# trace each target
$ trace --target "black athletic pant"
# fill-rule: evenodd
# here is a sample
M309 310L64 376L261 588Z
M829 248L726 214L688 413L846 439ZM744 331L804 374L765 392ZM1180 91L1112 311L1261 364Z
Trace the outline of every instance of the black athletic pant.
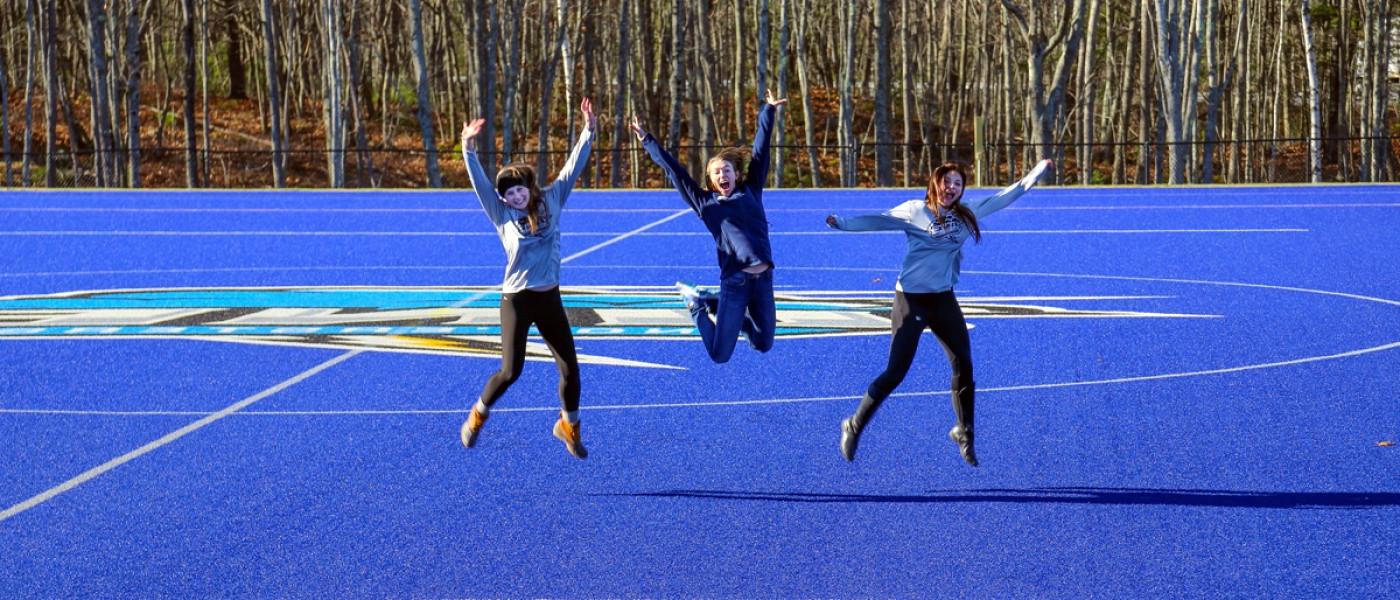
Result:
M964 317L952 290L935 293L914 293L896 292L891 314L892 339L887 368L870 385L856 413L854 423L857 428L864 428L881 404L903 380L913 363L922 332L926 328L932 331L944 349L952 369L951 384L953 404L959 425L972 430L974 395L975 389L969 337Z
M571 412L579 409L580 387L579 367L573 337L558 287L547 291L524 290L502 295L500 309L502 356L502 368L488 380L480 398L488 407L493 405L520 376L525 362L527 337L531 324L535 325L553 354L560 375L559 392L563 409Z

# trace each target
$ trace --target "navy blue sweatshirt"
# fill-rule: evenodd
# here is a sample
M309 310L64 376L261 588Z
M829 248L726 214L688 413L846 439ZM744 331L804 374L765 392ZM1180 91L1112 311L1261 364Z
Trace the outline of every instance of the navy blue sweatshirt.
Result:
M772 128L775 122L776 107L765 103L758 116L757 130L745 179L736 186L732 195L726 197L717 192L708 191L693 179L679 162L662 148L653 135L647 134L642 143L653 161L659 165L686 202L699 216L715 240L718 262L723 278L749 267L773 263L766 216L762 202L762 193L770 165L769 147Z

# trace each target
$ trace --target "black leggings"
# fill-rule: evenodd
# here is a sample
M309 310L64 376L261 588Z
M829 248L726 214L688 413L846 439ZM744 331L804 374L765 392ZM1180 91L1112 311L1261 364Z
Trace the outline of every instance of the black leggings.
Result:
M487 382L481 396L483 403L491 407L520 376L525 362L527 337L531 324L535 325L553 354L560 375L559 392L563 409L571 412L579 409L580 387L579 367L571 330L558 287L547 291L524 290L502 295L500 309L502 356L502 367Z
M933 332L944 349L952 368L951 383L953 403L959 424L971 430L973 421L973 397L975 388L969 337L964 317L953 291L934 293L914 293L896 292L891 314L892 339L887 367L868 387L866 396L856 414L855 424L861 428L868 422L880 405L904 379L913 363L922 332L926 328Z

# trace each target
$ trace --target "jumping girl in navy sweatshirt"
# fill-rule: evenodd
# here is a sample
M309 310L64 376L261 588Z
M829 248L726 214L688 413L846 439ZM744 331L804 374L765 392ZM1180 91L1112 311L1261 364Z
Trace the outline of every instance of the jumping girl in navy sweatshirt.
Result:
M718 296L698 291L688 284L677 282L677 288L690 311L710 358L717 363L729 361L741 330L755 350L766 353L773 345L776 320L772 275L773 260L762 196L770 164L769 143L778 108L787 100L774 98L769 90L760 113L750 159L746 163L741 148L726 149L707 161L704 185L696 182L687 172L633 116L630 126L654 162L664 170L668 179L703 222L714 238L721 275L720 290Z

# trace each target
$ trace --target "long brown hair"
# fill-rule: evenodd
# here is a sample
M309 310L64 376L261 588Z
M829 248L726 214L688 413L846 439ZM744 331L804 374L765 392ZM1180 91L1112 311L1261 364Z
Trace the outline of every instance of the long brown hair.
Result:
M533 166L523 162L516 162L507 165L500 170L496 177L496 186L499 194L504 197L505 191L516 185L525 186L529 192L529 200L527 205L528 221L532 235L536 234L541 217L542 193L537 183Z
M709 175L709 165L716 160L723 160L730 163L735 172L735 188L744 183L746 176L746 169L749 158L747 150L735 147L731 147L722 150L716 155L707 160L703 177L702 187L708 192L719 192L712 185Z
M941 226L944 220L943 207L939 201L942 195L943 180L947 174L955 172L960 175L964 183L964 194L968 180L965 168L961 163L953 162L945 162L934 170L928 184L925 201L936 217L937 223ZM980 228L975 214L961 202L961 196L947 208L970 227L975 242L980 242Z

